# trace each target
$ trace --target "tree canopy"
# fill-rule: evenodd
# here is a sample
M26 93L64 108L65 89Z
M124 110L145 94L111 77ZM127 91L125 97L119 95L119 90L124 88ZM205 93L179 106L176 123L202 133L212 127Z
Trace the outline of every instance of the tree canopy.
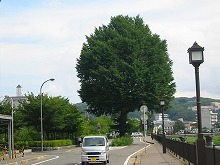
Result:
M71 137L73 136L69 137L67 136L74 135L79 135L83 125L84 119L81 113L77 110L76 106L73 105L69 103L69 100L59 96L55 97L48 97L47 95L43 95L42 97L43 121L43 127L45 135L47 135L47 138L57 139L61 139L65 138L64 135L65 134L67 135L66 138L73 138ZM21 119L21 122L22 120L21 127L27 127L32 126L36 130L40 132L40 96L35 96L31 94L27 96L29 101L25 101L21 103L21 105L17 111L15 117L17 117L16 121L17 125Z
M174 132L178 132L180 130L185 130L185 126L183 122L179 120L177 120L174 125L173 127L174 131Z
M76 67L82 88L78 91L82 101L87 103L89 107L89 111L97 115L108 114L119 114L118 119L122 135L125 133L125 126L128 113L140 108L141 104L146 104L151 111L160 109L159 106L159 101L162 96L165 100L167 105L169 105L175 92L175 85L171 67L172 66L172 62L169 58L167 51L167 45L166 40L161 40L158 34L152 34L148 26L144 24L143 20L139 16L133 17L119 15L111 18L109 25L103 25L95 29L94 33L89 36L86 36L86 42L83 44L80 57L77 61Z

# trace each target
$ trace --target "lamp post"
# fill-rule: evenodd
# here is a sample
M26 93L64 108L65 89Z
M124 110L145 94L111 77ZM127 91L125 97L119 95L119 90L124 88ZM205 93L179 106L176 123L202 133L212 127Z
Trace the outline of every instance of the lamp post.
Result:
M206 164L205 155L205 151L204 153L205 147L205 142L203 138L202 129L201 112L201 107L200 94L200 90L199 73L199 68L200 64L204 62L204 57L203 55L204 47L199 46L196 42L195 42L192 47L188 49L189 57L189 63L193 65L195 68L195 72L196 90L196 94L197 112L197 116L198 134L198 138L196 143L197 145L197 163L200 165L204 165Z
M13 107L13 103L14 105L13 99L9 96L5 96L5 98L7 98L11 100L11 110L12 108L11 115L12 119L11 120L11 139L12 153L12 158L14 158L14 119L13 115L14 117L13 113L14 115Z
M43 82L40 88L40 109L41 117L40 115L41 119L41 151L43 151L43 117L42 102L42 88L45 83L49 81L53 81L56 80L52 78L50 79L49 79Z
M163 133L162 137L163 147L163 153L166 153L165 139L165 135L164 124L164 110L165 102L163 98L162 100L161 98L160 103L162 114L162 131Z
M148 111L148 107L146 105L142 105L140 108L141 113L142 111L141 119L143 123L143 127L144 131L143 129L144 135L145 149L145 154L146 152L146 121L148 120L148 116L146 114Z

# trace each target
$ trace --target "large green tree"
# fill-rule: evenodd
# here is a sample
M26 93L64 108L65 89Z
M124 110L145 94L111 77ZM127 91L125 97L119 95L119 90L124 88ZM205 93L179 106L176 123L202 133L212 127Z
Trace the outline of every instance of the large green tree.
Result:
M167 106L173 98L173 94L175 93L175 85L171 67L172 63L168 56L166 40L161 40L158 34L153 34L148 27L139 16L133 17L118 15L119 16L112 17L110 22L107 26L103 25L95 29L94 33L86 37L86 41L83 45L80 57L77 61L77 65L76 67L82 88L78 91L83 102L86 102L89 106L89 111L97 115L108 114L118 114L119 128L122 136L125 134L126 128L127 115L128 113L140 108L141 105L145 103L151 111L159 109L159 99L163 96L166 101Z

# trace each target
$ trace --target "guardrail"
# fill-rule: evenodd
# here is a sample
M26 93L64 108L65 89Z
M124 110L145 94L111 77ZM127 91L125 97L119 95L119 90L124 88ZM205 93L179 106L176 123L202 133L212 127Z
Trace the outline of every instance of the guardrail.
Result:
M195 143L194 144L190 144L185 142L173 140L168 138L165 138L164 144L167 150L168 150L172 153L177 157L179 157L179 159L183 159L183 160L188 162L189 165L191 164L198 165L197 160L197 147ZM219 158L220 152L220 148L216 148L214 144L212 147L206 146L205 146L204 150L206 158L206 164L209 165L219 165L220 163L220 156ZM162 135L155 135L154 133L153 138L156 140L160 143L162 144Z

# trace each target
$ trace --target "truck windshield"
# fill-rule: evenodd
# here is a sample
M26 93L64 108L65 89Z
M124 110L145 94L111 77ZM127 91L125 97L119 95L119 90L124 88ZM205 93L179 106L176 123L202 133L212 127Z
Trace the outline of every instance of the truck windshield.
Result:
M92 138L85 138L83 141L83 145L84 147L93 146L105 146L105 142L104 138L100 137L96 137Z

